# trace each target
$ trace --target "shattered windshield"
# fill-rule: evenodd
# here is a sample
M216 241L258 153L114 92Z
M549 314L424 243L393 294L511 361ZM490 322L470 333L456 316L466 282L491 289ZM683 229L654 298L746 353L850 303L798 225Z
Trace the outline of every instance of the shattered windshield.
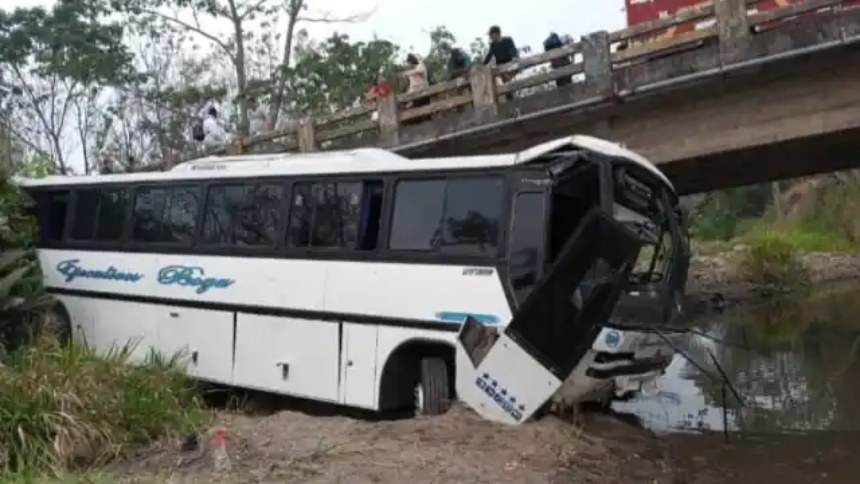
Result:
M617 167L615 173L614 202L613 209L615 219L621 222L634 232L643 244L631 275L631 282L637 284L662 281L670 273L672 260L675 248L673 242L669 217L672 212L671 208L666 205L661 196L660 191L645 183L626 167Z

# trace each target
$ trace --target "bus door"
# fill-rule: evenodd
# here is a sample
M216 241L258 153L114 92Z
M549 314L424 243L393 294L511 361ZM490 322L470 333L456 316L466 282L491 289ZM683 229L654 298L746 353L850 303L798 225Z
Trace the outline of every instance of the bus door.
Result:
M596 206L583 219L560 252L556 261L519 307L502 333L471 318L463 325L457 339L457 389L459 397L485 418L516 425L527 420L552 397L589 349L612 311L626 283L640 248L640 243L632 232L614 220ZM592 279L586 287L582 283L588 273L601 273L600 279Z

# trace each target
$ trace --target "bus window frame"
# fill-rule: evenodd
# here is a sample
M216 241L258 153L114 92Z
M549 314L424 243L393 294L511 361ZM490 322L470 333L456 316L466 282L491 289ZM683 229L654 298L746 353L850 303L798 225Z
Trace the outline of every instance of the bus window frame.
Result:
M499 262L505 260L507 252L508 232L509 222L511 217L512 183L512 178L519 170L504 169L480 170L471 169L424 173L404 173L392 175L392 182L388 188L388 206L384 214L385 233L379 236L384 238L380 244L387 258L393 261L412 260L423 263L462 264L473 264L492 265L498 267L507 266ZM496 243L496 250L493 255L455 254L444 253L438 250L392 249L390 243L396 205L396 191L400 182L443 181L487 178L497 178L503 182L500 215L498 225L500 229ZM443 213L447 207L443 205Z
M356 174L340 175L311 176L292 177L289 181L289 191L286 202L287 206L286 210L287 216L282 222L282 229L279 236L277 252L287 257L299 258L303 256L311 256L315 259L329 257L341 260L364 260L370 255L374 254L378 255L381 249L382 233L388 227L384 227L386 208L388 201L388 188L390 184L388 175L379 173ZM365 182L381 182L383 201L380 216L380 229L379 238L375 249L362 251L357 248L357 243L352 247L295 247L287 243L292 215L293 199L295 187L300 184L327 183L356 183L361 183L361 193L363 198Z
M123 241L121 245L123 249L128 249L139 252L145 252L149 249L192 249L198 246L200 231L202 209L205 202L202 198L204 183L199 180L176 180L169 183L146 182L129 184L132 189L131 193L130 208L126 218ZM186 243L178 242L150 242L138 241L133 238L134 222L134 210L136 203L137 190L144 189L160 188L169 190L192 187L198 191L198 212L195 218L195 229L190 241Z
M283 241L286 234L291 207L290 202L292 198L293 181L278 177L265 178L260 177L240 178L218 179L213 181L208 180L201 183L203 198L197 221L197 228L194 239L193 248L197 248L203 254L208 254L220 256L239 255L256 255L268 253L278 257L284 246ZM281 215L276 228L273 243L268 245L244 246L221 243L208 243L203 240L203 234L208 197L211 188L216 187L231 186L234 185L279 185L282 190L282 198L279 205L279 210Z

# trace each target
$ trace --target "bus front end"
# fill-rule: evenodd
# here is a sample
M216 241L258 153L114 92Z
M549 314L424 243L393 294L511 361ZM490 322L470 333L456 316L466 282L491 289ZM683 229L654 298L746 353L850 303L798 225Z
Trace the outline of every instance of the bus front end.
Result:
M543 409L630 396L653 387L674 356L678 333L671 330L671 323L680 314L690 255L685 219L671 182L645 159L615 144L593 138L577 136L540 155L535 166L539 171L521 178L526 182L514 197L508 275L515 306L512 318L505 328L486 326L469 317L457 337L457 395L487 419L514 424L521 423ZM539 248L526 255L517 254L518 197L524 193L536 194L537 187L543 187L543 230ZM539 270L525 271L520 264L527 260L541 260Z

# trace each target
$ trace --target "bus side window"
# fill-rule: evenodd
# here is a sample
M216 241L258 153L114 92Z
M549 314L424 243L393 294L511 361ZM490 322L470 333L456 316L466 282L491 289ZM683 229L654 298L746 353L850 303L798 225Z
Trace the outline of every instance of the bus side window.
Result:
M438 251L449 254L495 256L498 247L499 225L504 197L504 180L500 177L466 177L447 180L433 180L399 181L395 191L394 212L388 246L394 250L411 250Z
M541 252L544 242L545 197L543 193L534 192L518 194L515 199L510 236L510 250L509 265L510 283L518 306L523 302L537 283L541 264Z
M383 201L383 184L381 181L365 182L361 201L361 205L359 217L359 231L358 250L365 251L373 250L377 248L381 221Z
M288 246L299 248L305 247L318 248L341 248L354 249L358 246L360 230L360 208L362 204L363 182L317 182L315 183L296 183L291 204L289 228L287 236Z
M283 194L283 187L278 184L215 185L209 189L207 197L203 230L203 243L247 246L274 246L281 215L280 204Z
M95 239L102 241L119 240L122 234L125 220L125 211L128 197L126 189L105 189L100 192L99 200L98 213L95 231Z
M199 188L185 186L183 187L161 188L143 187L136 189L132 225L132 240L138 242L161 243L190 243L196 232L196 222L199 209Z
M95 228L98 206L98 189L82 189L75 192L74 215L70 234L70 238L76 240L87 240L93 238Z
M39 239L43 242L53 242L62 240L64 234L69 206L70 192L67 190L54 190L50 191L38 192L33 193L38 224Z
M163 188L154 188L145 187L136 189L133 214L132 240L139 242L157 242L161 241L160 233L162 229L162 225L164 213L167 203L168 191Z

